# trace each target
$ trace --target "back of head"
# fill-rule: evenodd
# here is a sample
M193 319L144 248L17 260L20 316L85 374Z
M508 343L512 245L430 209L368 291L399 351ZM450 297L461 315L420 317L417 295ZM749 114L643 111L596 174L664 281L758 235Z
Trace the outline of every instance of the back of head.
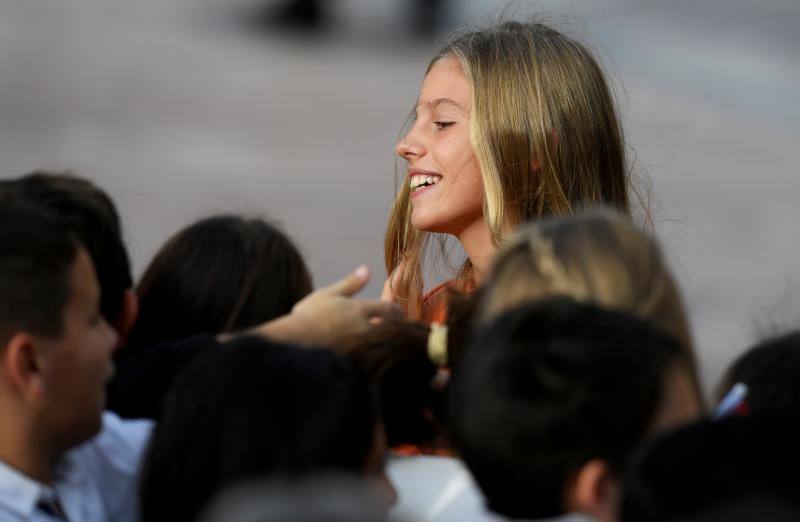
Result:
M539 518L563 513L568 481L590 460L601 459L615 475L623 469L627 455L652 427L660 406L666 373L681 359L681 351L673 339L643 321L633 317L564 299L556 299L522 306L499 317L481 331L453 374L450 389L449 411L454 441L493 511L513 518Z
M176 233L159 251L146 269L137 287L140 304L140 314L131 334L129 344L144 346L183 338L202 333L220 333L247 328L288 313L294 304L311 291L311 279L301 255L289 239L274 226L259 218L248 218L232 215L218 215L201 220Z
M479 290L473 294L464 295L454 292L450 297L446 327L443 337L431 336L431 326L406 319L386 318L372 328L367 339L350 353L363 361L378 386L382 413L389 446L413 445L432 452L443 447L450 449L446 434L444 395L448 371L458 365L466 343L471 336L473 322L472 318ZM431 349L442 353L432 357ZM441 346L430 346L440 342Z
M364 474L375 437L376 415L366 375L351 360L324 350L305 350L271 343L259 338L240 337L193 364L175 382L156 429L145 465L141 493L143 520L192 519L214 493L235 482L259 476L279 476L296 477L327 470L341 470Z
M800 419L800 383L797 378L800 373L800 332L796 331L784 335L765 340L749 350L735 361L727 371L720 389L720 398L735 384L741 382L748 386L746 401L750 415L765 416L789 417Z
M739 503L738 518L718 518L722 520L774 520L767 515L772 508L778 514L791 510L796 514L800 504L797 492L800 488L797 470L800 465L800 454L797 450L797 441L800 436L800 424L794 421L787 422L772 418L729 417L718 420L702 420L665 434L641 448L633 458L625 481L622 505L622 521L627 522L674 522L688 520L713 520L713 514ZM748 510L753 516L753 505L763 510L759 516L741 518ZM776 515L775 521L783 519Z
M132 280L129 259L123 240L119 216L111 199L104 191L89 181L69 174L45 172L33 173L17 178L0 182L0 199L7 201L22 199L45 209L64 221L86 248L95 266L101 289L101 310L107 321L113 324L117 321L122 310L124 292L132 287Z
M651 321L678 340L689 355L693 351L687 322L677 288L654 239L635 227L627 217L607 209L598 209L574 216L550 219L521 227L497 255L487 282L480 314L485 321L525 301L560 295L626 312Z
M70 281L70 272L78 251L79 245L67 226L62 222L45 213L39 208L24 202L14 201L0 204L0 347L4 346L16 332L24 331L49 338L59 337L63 329L63 314L71 294Z

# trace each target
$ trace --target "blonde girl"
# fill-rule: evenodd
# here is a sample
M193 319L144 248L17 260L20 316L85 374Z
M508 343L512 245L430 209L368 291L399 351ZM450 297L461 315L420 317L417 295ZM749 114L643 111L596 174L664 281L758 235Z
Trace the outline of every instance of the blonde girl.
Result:
M397 145L397 152L406 162L408 175L394 201L385 237L385 264L390 275L381 298L400 303L411 318L441 319L445 287L467 292L482 282L496 249L519 223L551 215L568 215L581 208L602 203L629 212L629 177L621 126L604 72L585 46L544 24L510 22L486 29L466 32L449 40L429 64L408 132ZM425 295L422 261L433 234L451 234L461 243L468 258L455 279Z

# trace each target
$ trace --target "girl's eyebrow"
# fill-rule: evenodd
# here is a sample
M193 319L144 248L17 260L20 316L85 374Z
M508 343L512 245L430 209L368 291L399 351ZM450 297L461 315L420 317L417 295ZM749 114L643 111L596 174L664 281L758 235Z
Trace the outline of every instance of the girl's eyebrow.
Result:
M437 108L438 106L443 104L452 106L465 114L467 112L465 108L450 98L442 97L426 102L420 101L416 107L418 107L421 105L427 105L432 108Z

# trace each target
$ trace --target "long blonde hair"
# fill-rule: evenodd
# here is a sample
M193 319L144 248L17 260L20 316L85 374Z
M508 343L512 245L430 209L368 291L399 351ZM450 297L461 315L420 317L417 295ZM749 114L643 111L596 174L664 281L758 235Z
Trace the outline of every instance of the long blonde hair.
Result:
M499 246L518 223L550 215L568 215L583 207L604 204L629 212L629 177L622 131L611 92L599 64L582 44L541 23L508 22L488 29L466 32L450 39L429 64L426 73L443 57L456 57L472 89L470 140L479 164L484 186L484 216L495 244ZM403 268L393 282L396 296L413 319L420 317L423 286L422 261L432 234L412 228L410 221L410 187L403 182L392 208L385 237L385 264L389 274L402 264ZM471 266L468 260L462 268L460 280L467 279Z
M521 227L497 254L484 287L478 314L481 321L487 321L506 311L527 301L562 295L608 308L623 311L651 321L658 327L677 339L694 365L694 357L690 332L679 292L655 240L632 224L628 217L607 209L589 211L575 216L548 219Z

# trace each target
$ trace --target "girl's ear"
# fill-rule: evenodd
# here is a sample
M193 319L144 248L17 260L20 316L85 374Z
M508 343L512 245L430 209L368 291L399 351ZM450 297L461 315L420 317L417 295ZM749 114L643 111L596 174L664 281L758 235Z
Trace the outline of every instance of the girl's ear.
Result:
M588 514L603 522L614 522L616 518L616 509L619 492L619 486L616 478L605 461L598 459L593 459L584 464L574 476L567 488L566 495L566 506L569 511L579 512Z

